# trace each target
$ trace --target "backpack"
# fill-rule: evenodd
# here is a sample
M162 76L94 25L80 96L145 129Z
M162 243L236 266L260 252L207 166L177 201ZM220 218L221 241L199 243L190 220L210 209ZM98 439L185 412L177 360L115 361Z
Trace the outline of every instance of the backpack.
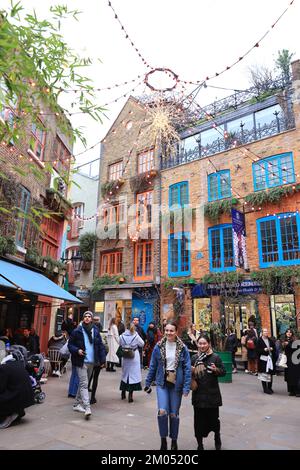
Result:
M255 349L255 343L253 339L248 339L246 344L247 348L251 350Z

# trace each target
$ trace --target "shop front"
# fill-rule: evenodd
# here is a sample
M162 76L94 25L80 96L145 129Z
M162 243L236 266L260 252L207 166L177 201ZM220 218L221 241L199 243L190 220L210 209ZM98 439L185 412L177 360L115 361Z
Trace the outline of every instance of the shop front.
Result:
M0 260L0 329L8 328L13 336L21 335L25 328L35 328L36 332L40 337L41 351L46 352L53 312L61 305L62 301L72 304L81 303L81 301L67 292L42 274L37 270L31 269L22 263L16 263Z
M142 328L146 331L150 322L156 319L157 304L158 296L156 290L150 287L141 287L134 285L123 285L116 288L109 286L94 296L95 303L94 308L95 313L100 317L100 321L103 326L103 330L107 331L111 319L115 317L117 321L122 320L125 326L136 316L139 317Z
M199 284L194 287L192 291L193 305L193 320L199 330L209 330L211 322L219 322L223 317L223 330L232 327L240 340L243 331L248 327L249 319L253 319L258 329L262 327L267 327L272 336L277 337L284 334L288 328L297 329L296 315L295 294L285 294L267 295L262 292L262 287L257 281L245 280L232 284Z

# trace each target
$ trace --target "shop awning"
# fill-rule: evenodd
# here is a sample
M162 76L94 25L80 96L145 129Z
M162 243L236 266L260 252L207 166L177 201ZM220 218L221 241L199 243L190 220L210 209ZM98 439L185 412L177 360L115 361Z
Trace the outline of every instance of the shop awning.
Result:
M1 260L0 261L0 286L17 290L20 289L25 292L46 296L63 300L74 303L83 303L78 298L72 295L41 274L21 266Z

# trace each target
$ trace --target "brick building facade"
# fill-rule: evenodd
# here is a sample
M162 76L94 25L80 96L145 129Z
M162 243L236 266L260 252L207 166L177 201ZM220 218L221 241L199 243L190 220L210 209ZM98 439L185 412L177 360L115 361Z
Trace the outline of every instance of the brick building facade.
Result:
M185 206L194 209L184 224L179 220L177 226L165 233L161 243L162 315L173 316L178 289L181 293L181 323L183 328L193 321L202 329L208 329L211 322L218 322L223 314L227 327L234 325L238 334L246 327L249 317L254 315L258 323L267 327L275 337L289 326L300 326L300 292L295 277L291 273L288 288L275 277L275 284L267 290L259 275L253 280L253 272L295 269L300 262L299 230L300 132L300 61L292 63L293 77L292 83L277 87L263 99L251 99L237 106L215 114L210 111L204 112L204 123L182 134L182 140L189 148L169 157L162 163L162 204L170 205L171 192L176 194L177 212ZM230 205L245 215L247 264L246 269L235 266ZM216 207L223 201L231 202L223 212ZM190 144L194 135L194 147Z
M120 317L126 322L134 315L138 315L145 330L149 322L159 316L159 298L158 293L160 269L160 249L158 225L153 226L154 219L158 220L158 214L154 214L153 205L158 205L160 194L157 150L144 133L145 108L134 98L130 97L103 141L101 149L99 191L99 219L97 229L98 242L96 252L95 275L101 279L107 280L107 284L100 285L94 294L96 312L100 314L103 325L106 330L110 319L115 316ZM111 277L121 278L121 282L113 286Z
M23 116L25 131L18 144L12 141L7 145L3 142L0 146L1 169L0 186L1 201L0 224L0 234L3 244L9 239L11 250L2 250L1 255L4 262L0 274L3 282L3 269L13 264L16 270L25 268L24 275L30 277L32 272L44 274L57 284L62 285L65 271L60 263L64 234L67 227L67 221L71 214L71 204L67 201L68 191L67 182L72 155L72 145L69 138L59 130L56 114L42 113L39 125L32 123L28 117ZM49 336L54 334L61 320L59 308L63 301L49 296L37 295L37 285L32 291L16 293L14 289L6 288L1 281L0 328L10 328L13 332L27 328L34 327L40 337L41 350L46 352ZM1 116L2 122L10 122L14 117L12 110L4 109ZM46 217L41 216L44 210ZM50 174L49 166L53 169ZM51 216L46 215L50 211Z

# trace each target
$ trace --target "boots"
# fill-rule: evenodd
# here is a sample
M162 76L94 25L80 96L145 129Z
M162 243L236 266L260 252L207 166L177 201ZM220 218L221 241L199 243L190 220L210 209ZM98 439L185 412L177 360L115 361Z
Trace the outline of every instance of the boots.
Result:
M262 380L262 384L264 393L268 394L272 394L272 393L267 386L267 382L263 381Z
M221 439L219 431L218 433L215 433L215 449L217 450L221 450L221 448L222 444Z
M178 450L177 441L176 439L172 439L171 444L171 450Z
M126 399L126 391L123 390L121 393L121 398L122 400Z
M132 403L133 401L133 391L129 391L128 400L129 403Z
M167 447L167 439L165 438L161 438L161 445L160 450L165 450L169 449Z
M197 438L198 447L197 449L198 451L203 450L204 450L203 441L203 439L201 438Z
M272 389L272 381L270 382L268 382L267 386L269 391L270 391L272 395L274 393Z

